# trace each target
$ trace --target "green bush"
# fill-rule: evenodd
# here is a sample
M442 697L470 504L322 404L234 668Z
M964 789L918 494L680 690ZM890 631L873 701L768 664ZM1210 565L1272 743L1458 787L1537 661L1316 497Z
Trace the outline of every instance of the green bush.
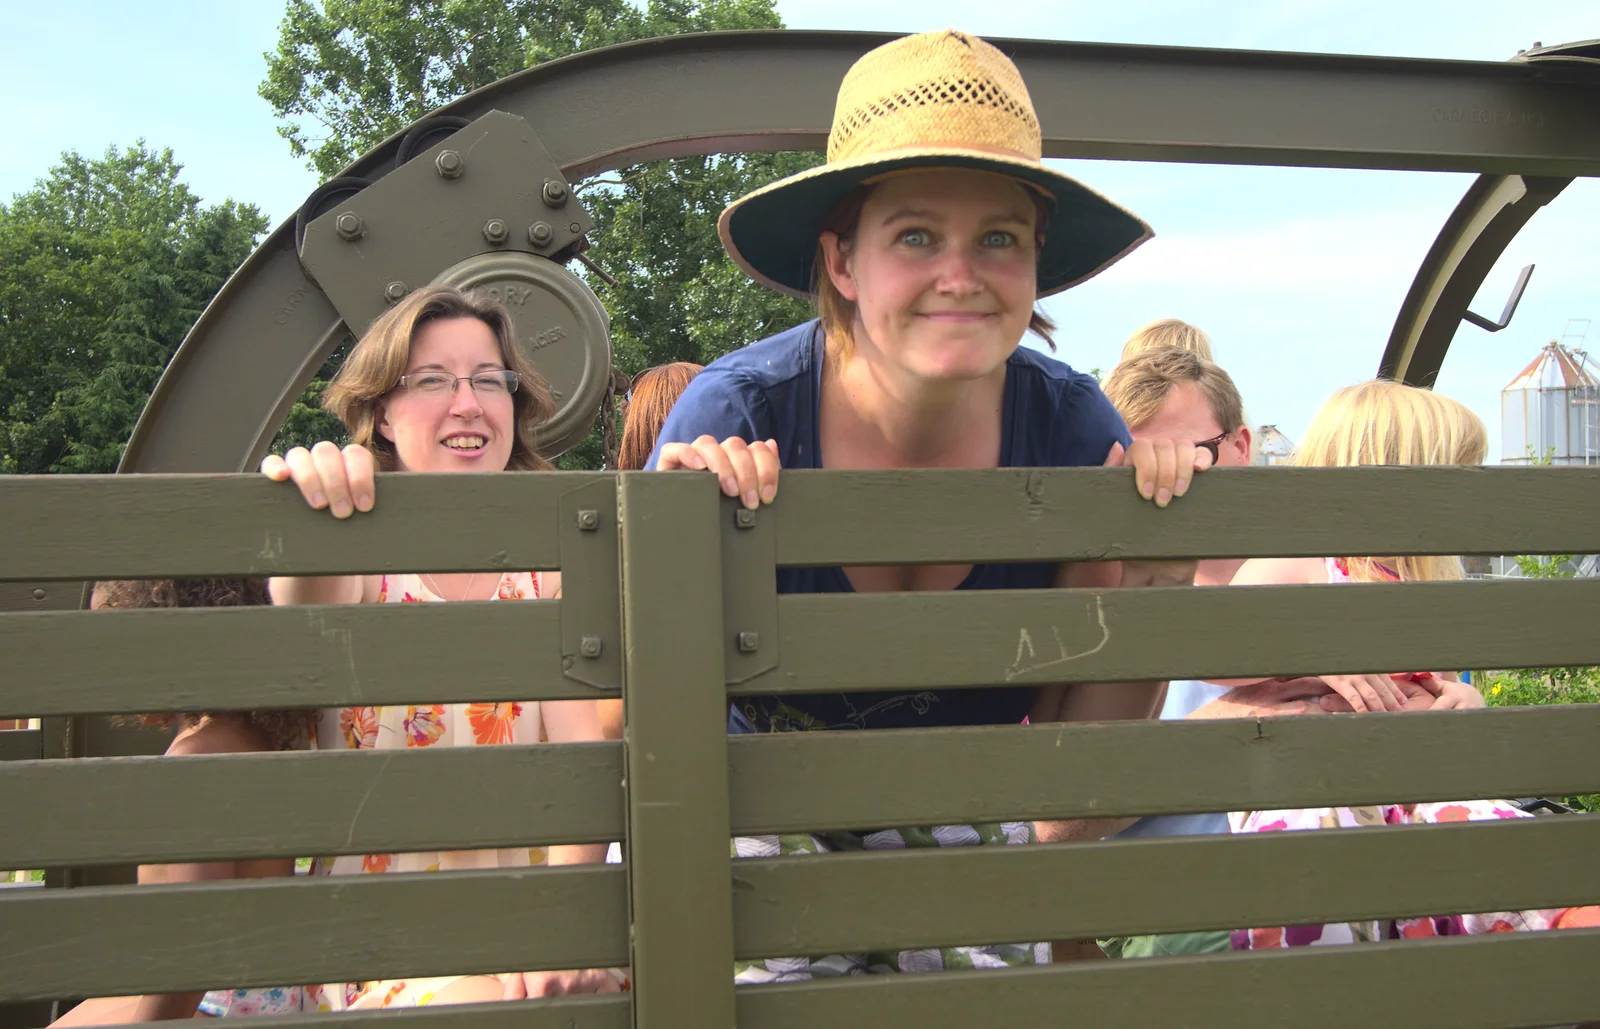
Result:
M1484 674L1479 687L1489 705L1509 707L1600 702L1600 668L1590 667L1538 668L1488 672ZM1571 578L1573 573L1568 566L1570 555L1549 557L1518 557L1517 562L1523 576L1531 578ZM1600 794L1585 794L1562 798L1565 804L1589 812L1600 812Z

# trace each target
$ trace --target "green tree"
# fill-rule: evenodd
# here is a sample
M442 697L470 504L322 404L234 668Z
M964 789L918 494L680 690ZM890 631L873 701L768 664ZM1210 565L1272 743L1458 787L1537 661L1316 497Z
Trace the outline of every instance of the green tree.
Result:
M98 160L70 153L31 189L0 208L0 472L23 473L114 471L141 410L171 355L201 311L267 230L267 221L254 207L229 200L207 207L178 179L182 168L169 150L153 151L142 141L125 151L112 147Z
M633 39L699 31L782 28L772 0L651 0L642 7L625 0L289 0L276 52L268 55L268 73L260 91L283 121L278 131L323 177L331 177L366 150L444 103L538 62ZM616 286L590 281L612 314L617 365L629 373L676 359L702 363L811 315L805 303L753 285L728 261L716 236L716 218L726 203L758 185L817 163L815 154L724 155L659 162L626 168L577 186L596 221L591 257L615 277ZM596 434L562 459L563 467L598 467L604 457Z

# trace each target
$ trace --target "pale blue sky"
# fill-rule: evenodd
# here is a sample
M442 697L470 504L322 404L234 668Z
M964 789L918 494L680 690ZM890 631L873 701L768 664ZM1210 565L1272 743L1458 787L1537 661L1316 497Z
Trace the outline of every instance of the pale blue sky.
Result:
M1238 379L1252 417L1296 436L1331 389L1371 375L1415 268L1471 176L1079 161L1067 164L1073 173L1147 218L1158 236L1113 270L1047 305L1062 327L1060 357L1081 368L1109 367L1128 331L1151 318L1172 315L1195 321L1214 335L1220 360ZM209 201L228 196L256 203L277 223L289 216L317 181L277 135L270 109L256 94L284 7L282 0L58 0L49 4L0 0L0 95L12 97L10 143L0 150L0 198L25 189L68 148L91 154L138 139L173 148L192 187ZM1510 5L1492 0L1265 0L1204 4L1173 0L976 4L966 0L778 0L790 27L917 31L954 25L982 35L1497 60L1533 44L1600 37L1600 7L1592 0L1536 0ZM1520 266L1539 265L1511 329L1495 335L1462 326L1438 386L1485 417L1498 450L1498 391L1569 318L1600 318L1600 180L1580 180L1532 221L1487 281L1475 308L1496 317Z

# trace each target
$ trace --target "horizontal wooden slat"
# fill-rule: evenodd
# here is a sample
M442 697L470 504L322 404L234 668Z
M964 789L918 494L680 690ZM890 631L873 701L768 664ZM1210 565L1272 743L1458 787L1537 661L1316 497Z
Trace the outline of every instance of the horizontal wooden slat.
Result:
M6 527L7 545L0 553L0 579L64 580L440 571L532 570L558 567L557 510L560 495L598 479L597 474L538 472L473 476L413 474L379 476L375 511L342 522L309 508L292 485L271 483L258 475L7 476L0 480L0 526Z
M561 600L435 604L20 613L0 616L0 717L163 711L236 710L381 704L576 699L617 695L562 676Z
M1025 846L963 847L735 861L735 946L740 958L924 948L951 944L1089 938L1120 934L1218 929L1600 904L1600 816L1560 816L1504 822Z
M71 996L104 996L216 987L359 980L412 975L618 966L628 961L625 871L620 865L422 874L397 874L266 881L32 891L0 899L0 1001Z
M42 757L42 731L37 729L18 729L16 730L0 730L0 762L36 759Z
M1600 704L1551 707L1343 717L1315 716L1246 720L1080 724L848 733L784 733L729 738L732 823L743 834L815 830L821 828L951 824L1018 819L1098 817L1504 797L1563 795L1600 790L1600 763L1594 756L1600 733Z
M779 598L781 667L737 687L742 694L853 690L928 690L957 687L1353 672L1600 665L1600 634L1593 631L1594 613L1600 610L1600 579L1521 581L1139 589L788 595Z
M1591 516L1600 500L1600 468L1494 468L1224 469L1198 476L1188 494L1163 511L1137 497L1130 470L1040 469L848 472L792 470L784 473L772 516L778 519L777 560L782 565L926 563L966 561L1041 561L1181 557L1293 556L1355 554L1582 553L1600 551L1600 524Z
M1600 705L1375 717L1127 723L852 733L792 733L729 738L732 826L741 834L811 830L825 826L871 826L1196 812L1502 796L1561 795L1600 789L1593 741L1600 737ZM0 770L0 867L283 856L620 839L622 802L620 743L371 752L29 762ZM515 781L532 783L529 804L504 805L500 791ZM255 817L196 822L188 812L194 809L251 811ZM897 770L870 792L857 787L884 767ZM426 799L436 818L411 819L411 805ZM166 804L171 796L189 797L193 807Z
M953 1029L1002 1025L1018 1029L1196 1027L1219 1029L1232 1026L1337 1029L1366 1025L1412 1029L1519 1029L1600 1020L1600 978L1583 971L1600 966L1600 929L1295 950L1264 954L1077 963L1011 971L872 976L740 989L737 1012L740 1029L815 1029L819 1026L915 1026L919 1029Z
M585 743L389 751L35 761L0 766L0 868L371 853L621 840L624 830L620 743ZM216 817L194 818L195 811L213 812ZM508 793L523 799L507 804Z
M631 994L607 994L557 997L534 1000L464 1005L442 1005L418 1008L372 1009L302 1016L252 1016L251 1026L261 1029L632 1029Z

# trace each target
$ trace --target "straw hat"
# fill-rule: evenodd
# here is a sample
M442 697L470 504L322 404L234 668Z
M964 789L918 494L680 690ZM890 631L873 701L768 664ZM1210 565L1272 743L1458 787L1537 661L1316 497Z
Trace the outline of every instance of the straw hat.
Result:
M1062 291L1099 273L1151 237L1152 231L1142 220L1072 178L1042 166L1041 130L1025 85L1014 63L990 43L954 29L902 37L868 52L853 65L841 84L828 144L826 164L767 185L734 202L720 215L719 234L732 260L754 280L786 294L809 296L817 241L825 219L840 201L866 180L895 170L925 167L969 168L1000 173L1034 186L1054 205L1038 260L1038 295Z

